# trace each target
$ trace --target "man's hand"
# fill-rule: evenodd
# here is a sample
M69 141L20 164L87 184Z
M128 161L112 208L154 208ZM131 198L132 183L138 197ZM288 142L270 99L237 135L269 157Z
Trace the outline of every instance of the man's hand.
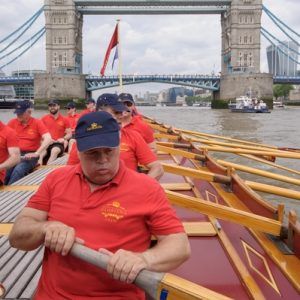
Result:
M107 267L107 271L114 279L119 280L123 282L132 283L136 278L136 277L141 270L147 268L147 263L145 257L140 253L136 253L120 249L115 254L105 249L98 249L101 253L109 255L110 257Z
M54 221L49 221L44 224L43 229L45 235L45 239L44 241L45 247L47 247L52 251L58 253L62 253L60 254L64 256L67 255L70 250L72 247L75 241L75 232L74 228L68 226L60 222ZM83 243L83 241L79 239L76 239L76 242Z
M40 155L39 154L34 152L29 152L31 153L26 153L23 158L23 159L28 160L32 159L33 158L39 158Z

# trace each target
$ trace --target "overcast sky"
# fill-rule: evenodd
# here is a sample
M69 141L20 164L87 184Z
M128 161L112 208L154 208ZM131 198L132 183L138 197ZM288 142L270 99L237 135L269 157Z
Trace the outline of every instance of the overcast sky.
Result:
M122 59L123 63L123 74L208 74L220 72L221 52L221 28L219 15L175 15L173 16L120 16L121 22L120 30ZM99 74L105 52L114 29L118 16L101 16L84 16L83 41L83 60L85 73ZM43 4L43 0L0 0L0 18L1 22L0 33L0 40L16 29L34 14ZM264 5L294 30L300 33L300 0L263 0ZM23 69L45 69L45 40L44 38L34 46L34 48L10 66L3 69L9 75L12 70ZM263 12L262 26L275 35L280 39L284 39L283 35ZM44 26L44 16L42 15L21 41L24 41ZM262 36L261 71L267 71L265 47L269 44ZM117 68L111 69L111 63L107 67L106 75L117 75ZM0 60L1 65L13 57L14 56ZM0 44L0 52L4 45ZM1 56L8 52L2 52Z

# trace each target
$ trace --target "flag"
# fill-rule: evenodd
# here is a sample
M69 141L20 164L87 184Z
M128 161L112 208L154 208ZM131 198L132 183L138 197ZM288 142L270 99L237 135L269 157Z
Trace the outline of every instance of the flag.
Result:
M105 71L109 58L110 54L112 49L117 46L119 41L118 34L118 23L116 26L113 34L106 52L104 60L100 73L103 77L104 75ZM118 58L118 53L116 48L116 52L115 55L114 60L116 59ZM114 63L114 61L113 60L113 65Z
M112 69L113 69L115 61L115 60L119 59L118 50L118 44L116 47L115 53L112 64Z

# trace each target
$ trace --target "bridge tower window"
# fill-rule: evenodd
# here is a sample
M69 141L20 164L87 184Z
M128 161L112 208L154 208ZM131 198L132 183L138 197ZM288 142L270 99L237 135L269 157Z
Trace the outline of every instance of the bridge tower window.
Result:
M63 40L62 42L62 37L59 37L58 39L58 43L61 44L62 44Z

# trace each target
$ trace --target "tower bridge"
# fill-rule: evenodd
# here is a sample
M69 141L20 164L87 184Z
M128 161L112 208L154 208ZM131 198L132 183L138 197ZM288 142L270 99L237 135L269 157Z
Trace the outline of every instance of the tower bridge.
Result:
M83 52L82 39L83 15L140 15L215 14L220 16L222 31L220 40L221 44L221 77L197 75L143 75L137 76L123 75L124 84L135 84L149 82L169 83L208 89L214 92L214 98L231 99L244 93L250 88L256 94L264 98L272 98L273 93L272 88L273 83L299 83L299 78L274 77L270 74L260 73L261 31L265 37L268 32L261 28L261 17L263 9L267 14L271 13L262 4L262 0L44 0L45 27L41 33L46 33L46 73L37 74L33 77L25 78L7 78L11 83L18 84L34 82L36 99L85 97L86 93L95 90L117 85L117 76L108 77L86 76L82 73L83 68L82 61ZM32 17L33 22L41 10ZM0 78L1 85L6 79Z

